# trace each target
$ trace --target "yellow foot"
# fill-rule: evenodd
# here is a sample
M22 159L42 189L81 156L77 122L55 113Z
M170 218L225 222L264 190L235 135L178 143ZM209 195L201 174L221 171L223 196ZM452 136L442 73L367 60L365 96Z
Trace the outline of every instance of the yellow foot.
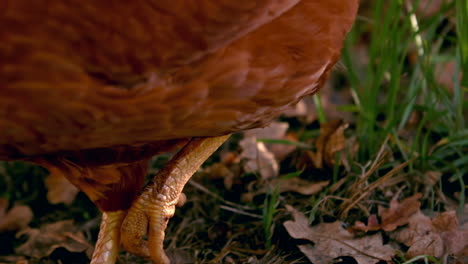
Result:
M180 197L183 188L190 178L202 164L230 135L225 136L193 139L177 153L153 179L151 183L146 186L143 192L128 211L121 228L121 240L122 244L126 250L134 254L146 257L150 257L157 264L169 264L170 260L164 252L163 245L167 223L174 214L176 204L183 202L184 198ZM144 236L148 234L148 241L144 241Z
M113 212L103 212L98 238L94 252L92 258L91 264L114 264L117 259L119 251L120 239L120 228L126 213L127 212L121 211L117 211Z

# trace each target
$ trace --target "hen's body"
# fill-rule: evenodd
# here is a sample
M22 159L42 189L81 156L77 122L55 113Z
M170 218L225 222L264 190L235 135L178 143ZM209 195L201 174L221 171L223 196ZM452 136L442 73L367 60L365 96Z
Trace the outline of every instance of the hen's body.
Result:
M61 0L39 1L4 0L0 2L0 145L0 160L25 159L42 164L51 170L63 173L76 185L83 190L104 210L127 209L141 188L146 159L154 155L174 148L194 137L213 137L251 128L264 126L288 107L303 97L317 91L338 59L344 37L351 27L357 8L357 0L209 0L65 1Z

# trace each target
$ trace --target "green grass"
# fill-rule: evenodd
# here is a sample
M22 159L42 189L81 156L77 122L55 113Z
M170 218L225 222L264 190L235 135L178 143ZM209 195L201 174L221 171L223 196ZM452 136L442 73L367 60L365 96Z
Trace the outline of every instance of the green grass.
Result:
M355 104L359 112L355 133L362 142L358 158L361 163L373 157L388 134L392 136L391 150L399 153L406 160L417 157L410 165L410 172L416 173L432 170L442 171L451 174L462 182L462 175L466 175L468 166L464 152L468 146L467 141L466 115L467 111L466 90L457 80L458 72L466 72L466 51L468 34L463 34L468 24L466 14L467 5L465 1L457 1L458 39L450 35L455 30L451 24L444 25L445 15L443 11L431 17L422 17L415 12L417 6L405 5L400 1L390 1L376 0L373 9L373 16L371 20L362 21L356 25L347 42L343 54L343 61L347 68L348 79L356 95ZM457 69L453 77L454 82L452 93L438 83L435 68L439 62L456 61ZM352 50L364 32L372 30L369 43L369 59L367 65L358 65L359 58L354 58ZM413 114L417 114L422 117L413 128L408 128ZM441 10L449 11L455 8L454 3L444 5ZM400 135L402 131L410 132L410 136L405 138ZM408 66L411 52L416 59Z
M266 245L265 244L266 249L270 249L272 245L272 237L274 229L274 225L273 219L276 212L276 208L278 204L279 190L279 186L276 186L274 190L273 191L269 189L267 190L267 194L265 200L264 199L263 215L262 213L263 219L263 224L264 228Z
M457 29L457 34L459 46L459 51L460 53L459 58L460 64L462 67L463 77L462 84L466 89L468 86L468 2L463 0L456 0L456 7Z

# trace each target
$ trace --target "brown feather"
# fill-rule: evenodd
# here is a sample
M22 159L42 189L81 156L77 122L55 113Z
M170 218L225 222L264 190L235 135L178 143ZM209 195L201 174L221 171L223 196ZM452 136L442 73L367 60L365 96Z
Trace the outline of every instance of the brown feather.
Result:
M29 159L53 169L70 170L69 179L95 200L116 190L115 184L131 181L129 174L144 174L140 160L146 160L150 154L144 151L146 144L160 145L160 150L154 150L151 155L170 149L192 137L215 136L266 125L291 105L320 88L338 59L344 37L350 29L357 10L357 0L170 0L105 1L55 0L45 2L37 0L2 0L0 4L0 129L0 160ZM144 155L136 155L132 162L121 162L115 153L122 153L130 149L143 149ZM136 176L134 187L139 186L143 176ZM116 168L109 169L113 162Z

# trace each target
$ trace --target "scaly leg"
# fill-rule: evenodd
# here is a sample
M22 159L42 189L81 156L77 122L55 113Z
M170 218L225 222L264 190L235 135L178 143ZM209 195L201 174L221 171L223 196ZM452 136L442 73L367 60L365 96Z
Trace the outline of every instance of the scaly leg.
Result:
M91 264L111 264L115 263L119 253L120 239L120 228L127 212L121 211L115 211L113 212L103 212L98 238L92 258Z
M131 207L122 225L121 234L121 240L123 245L126 250L135 254L143 256L150 256L153 261L158 264L167 264L171 262L166 255L163 248L163 244L167 222L174 214L176 204L178 204L180 195L186 183L207 158L224 142L226 141L229 135L225 136L193 139L176 154L158 173ZM147 242L142 238L149 232Z

